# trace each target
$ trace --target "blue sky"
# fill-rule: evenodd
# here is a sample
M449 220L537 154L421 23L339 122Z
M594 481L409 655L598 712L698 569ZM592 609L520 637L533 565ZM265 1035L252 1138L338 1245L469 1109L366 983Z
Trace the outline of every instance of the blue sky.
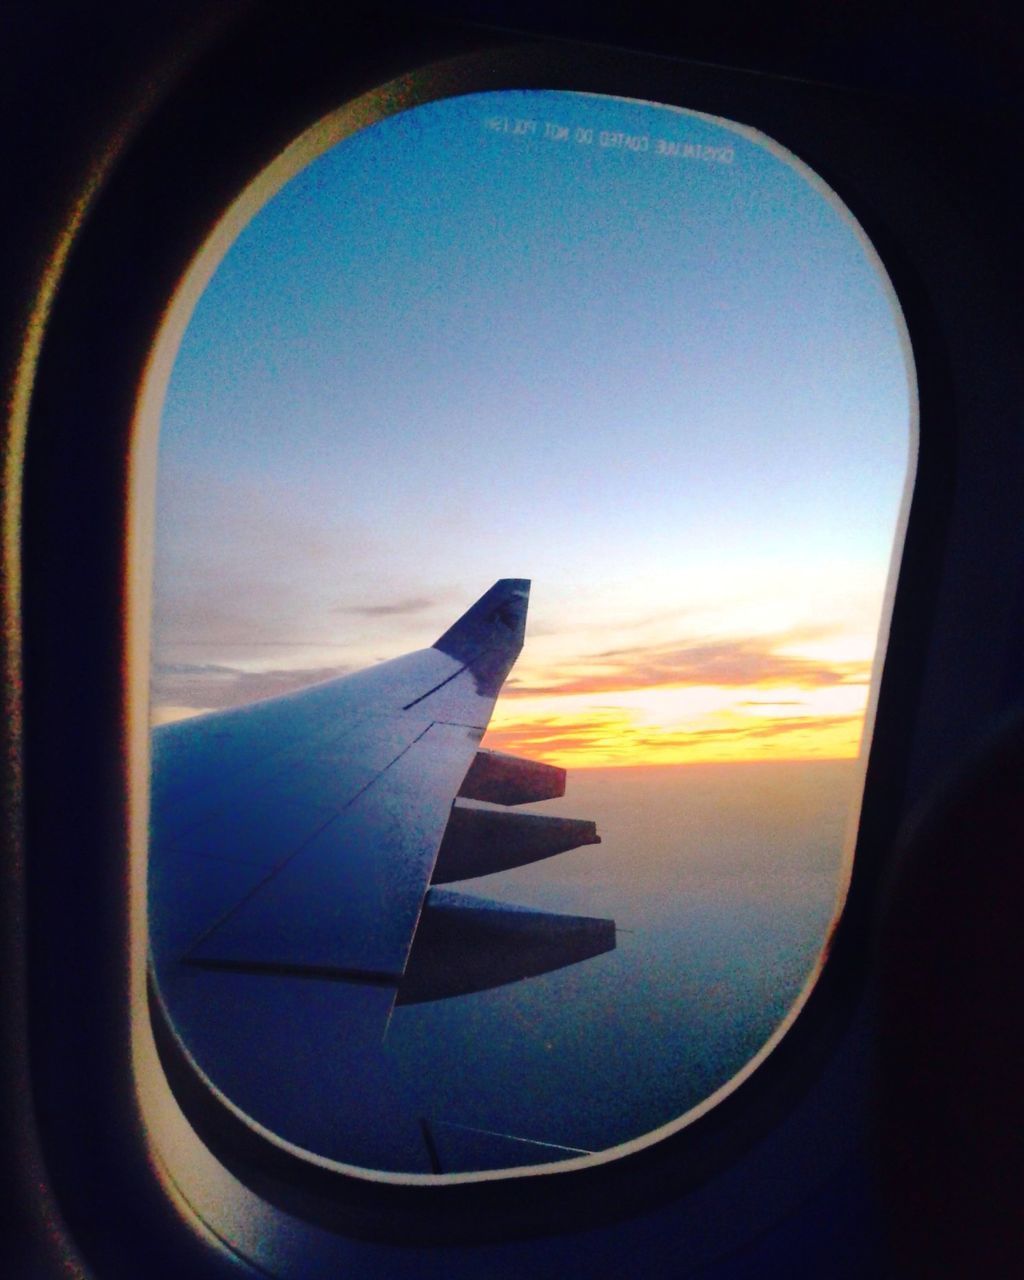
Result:
M865 689L909 452L911 400L897 314L882 278L849 219L806 173L744 132L689 113L588 95L536 92L473 95L413 109L351 136L296 176L248 225L215 274L188 327L165 402L158 475L154 698L158 706L202 710L427 645L498 576L533 579L529 640L516 673L521 686L598 683L607 709L610 666L635 703L660 654L660 686L677 690L666 727L692 735L711 728L678 691L696 687L692 671L673 687L665 679L666 656L762 641L764 668L780 689L779 655L834 665L832 714L807 701L807 715L858 716ZM575 724L591 704L566 706Z

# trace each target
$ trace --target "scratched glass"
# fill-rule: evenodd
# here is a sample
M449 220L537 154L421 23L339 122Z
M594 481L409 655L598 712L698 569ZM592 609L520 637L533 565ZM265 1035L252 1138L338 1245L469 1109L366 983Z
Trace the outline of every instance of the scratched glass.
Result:
M423 104L356 130L327 121L306 140L311 161L265 201L222 258L186 327L163 408L159 457L152 682L151 946L154 983L174 1042L247 1124L336 1166L412 1179L607 1159L680 1128L755 1069L793 1020L816 977L849 880L868 709L915 440L914 380L902 316L876 255L847 209L805 165L753 130L692 112L572 92L483 93Z

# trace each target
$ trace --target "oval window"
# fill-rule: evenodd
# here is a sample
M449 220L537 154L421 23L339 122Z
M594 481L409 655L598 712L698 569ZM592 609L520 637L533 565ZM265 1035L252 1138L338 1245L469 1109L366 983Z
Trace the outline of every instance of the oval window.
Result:
M879 262L850 214L807 167L754 130L691 112L574 92L481 93L418 105L334 141L267 200L224 255L185 328L163 409L159 454L154 626L150 921L153 980L171 1027L209 1085L266 1134L335 1166L401 1178L528 1169L608 1157L675 1130L742 1079L786 1030L816 976L850 876L847 831L860 800L865 720L913 440L913 375L901 314Z

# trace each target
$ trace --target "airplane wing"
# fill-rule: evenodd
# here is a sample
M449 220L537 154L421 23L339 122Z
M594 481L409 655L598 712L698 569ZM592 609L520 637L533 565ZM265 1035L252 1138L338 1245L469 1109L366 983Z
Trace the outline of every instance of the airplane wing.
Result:
M523 911L429 887L501 870L599 840L593 823L453 804L456 797L506 806L564 794L564 770L478 749L500 689L523 644L530 582L507 578L496 583L432 647L283 697L163 727L153 733L150 874L151 949L158 983L182 966L336 980L386 987L401 1002L437 999L549 970L614 946L614 923ZM410 953L421 922L422 946L410 970Z
M511 806L564 795L565 770L478 748L498 693L522 646L530 583L511 579L497 582L430 648L283 697L162 727L153 731L149 877L151 976L157 1021L217 1090L267 1131L320 1154L372 1168L478 1168L551 1159L562 1138L538 1142L425 1119L401 1055L384 1037L396 1007L460 998L558 969L615 948L615 922L508 906L438 886L502 870L600 840L591 821L509 812Z

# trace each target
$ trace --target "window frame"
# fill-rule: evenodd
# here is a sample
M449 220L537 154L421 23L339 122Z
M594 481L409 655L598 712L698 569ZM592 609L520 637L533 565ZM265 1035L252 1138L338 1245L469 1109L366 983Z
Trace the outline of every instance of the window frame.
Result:
M153 1175L152 1121L144 1096L153 1056L125 1033L147 1015L139 999L146 896L138 875L140 745L143 732L147 588L132 557L146 537L146 513L124 506L133 486L135 402L167 299L221 210L267 161L325 111L368 87L434 63L433 85L574 88L679 105L752 125L792 150L837 190L876 246L897 291L913 340L924 432L881 685L853 879L825 970L793 1027L765 1063L726 1100L681 1132L612 1164L538 1178L439 1188L324 1184L310 1170L280 1169L212 1126L189 1158L226 1191L232 1171L249 1191L225 1218L190 1199L200 1218L243 1253L261 1254L251 1221L305 1236L305 1250L331 1252L339 1238L462 1244L583 1229L665 1206L718 1178L810 1099L840 1050L865 1038L859 1010L868 984L871 940L886 859L912 797L921 794L936 767L914 759L915 734L953 501L953 443L958 427L947 343L950 297L940 298L944 254L964 238L956 209L941 210L930 239L915 243L916 203L930 181L919 163L893 183L894 160L876 151L877 125L891 104L825 87L593 48L510 42L428 26L404 28L397 38L360 28L355 60L342 48L322 51L311 73L304 41L270 39L281 27L270 19L214 53L170 93L108 176L75 237L37 365L25 471L24 539L25 747L30 929L35 929L32 1036L40 1047L43 1144L79 1225L95 1210L95 1198L82 1190L100 1158L124 1187L135 1177L150 1221L178 1222L174 1170ZM257 66L272 85L251 119L208 122L233 101L249 101ZM910 116L894 125L892 140L910 154L923 129ZM948 295L963 295L970 264L985 256L969 244ZM73 672L66 658L68 609L82 620ZM82 1079L65 1097L60 1061L78 1063ZM66 564L69 528L78 531L78 564ZM69 1137L89 1104L88 1141ZM124 852L133 840L137 849L126 894ZM174 199L189 172L199 193ZM809 1186L830 1163L823 1157L803 1178ZM65 859L72 838L83 853L72 869ZM169 1089L154 1105L165 1112L174 1101ZM211 1168L218 1151L229 1177ZM190 1141L176 1116L176 1142ZM89 757L90 741L111 745ZM75 998L66 987L75 964Z

